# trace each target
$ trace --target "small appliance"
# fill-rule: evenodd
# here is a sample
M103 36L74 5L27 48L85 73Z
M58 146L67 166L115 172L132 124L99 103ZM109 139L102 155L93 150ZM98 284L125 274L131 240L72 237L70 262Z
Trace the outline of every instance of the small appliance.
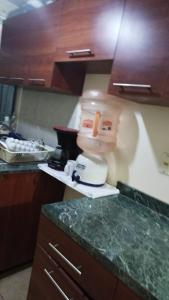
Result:
M80 101L81 105L81 110L80 127L77 139L77 144L84 152L77 157L76 164L76 168L72 175L72 180L85 185L97 187L104 185L106 181L108 171L108 167L106 162L103 157L103 154L107 153L113 150L116 145L116 142L118 127L120 120L120 116L122 109L122 104L111 96L100 93L92 93L92 91L87 94L84 94Z
M58 170L63 171L66 164L68 160L76 160L77 156L83 151L76 145L76 140L78 132L77 130L61 126L54 126L53 128L57 135L58 143L53 154L48 160L48 166L54 169Z
M95 155L88 153L83 152L83 154L81 154L77 157L76 162L76 167L72 175L72 181L77 181L75 182L80 183L89 186L93 186L98 187L104 185L107 177L107 173L108 169L107 164L103 158L99 155Z

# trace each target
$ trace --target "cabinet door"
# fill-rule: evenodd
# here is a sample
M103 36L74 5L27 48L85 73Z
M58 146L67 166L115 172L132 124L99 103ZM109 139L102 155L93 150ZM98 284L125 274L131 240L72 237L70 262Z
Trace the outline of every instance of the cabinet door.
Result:
M24 86L33 87L44 87L49 88L52 82L53 76L54 67L53 56L52 54L43 55L15 56L11 54L6 55L6 53L0 56L0 82L4 83Z
M109 88L109 92L120 96L129 99L144 103L161 104L165 104L165 100L163 100L164 91L164 87L166 84L166 75L168 66L166 63L169 57L169 41L168 37L169 19L169 2L164 0L154 0L144 1L127 0L122 21L115 58L112 70L112 74Z
M27 300L38 300L36 299L45 300L63 300L62 296L57 290L53 284L51 280L44 271L45 269L48 270L50 275L52 276L51 272L53 272L53 265L52 267L49 261L47 261L51 258L45 257L44 256L44 255L40 249L41 248L37 248L32 271L30 283Z
M117 288L117 290L115 296L114 295L113 300L139 300L143 299L139 297L126 286L119 281Z
M9 62L9 56L6 56L3 51L0 51L0 83L2 83L6 84L9 78L9 70L8 66Z
M34 260L33 268L31 278L29 290L28 295L28 300L38 300L36 299L45 300L55 300L72 299L85 300L84 292L80 289L56 262L49 256L47 254L43 249L37 246L36 253Z
M60 20L62 6L63 0L57 0L56 2L51 4L14 17L8 19L3 23L3 27L1 47L4 52L13 54L14 55L39 55L51 53L55 51L57 40L58 31L58 27Z
M33 257L36 241L38 225L41 207L42 204L60 201L63 199L64 185L58 181L47 175L39 172L32 172L27 173L21 173L0 175L0 271L3 271L14 266L31 261Z
M10 267L15 266L30 260L33 254L32 243L32 233L33 229L34 219L33 211L37 209L37 204L33 198L34 193L37 186L38 177L38 173L27 173L22 174L18 174L0 175L0 189L1 193L0 200L0 269L1 271Z
M57 60L62 60L64 61L76 59L111 59L113 58L120 25L123 8L124 0L63 0L64 2L58 39L56 52L56 56ZM85 49L89 49L92 51L77 52L67 53L67 51L78 50L83 50Z
M117 279L109 272L98 262L84 250L68 236L53 223L48 219L42 215L40 221L39 231L38 238L38 243L69 275L84 290L94 300L112 300L113 295L117 284Z
M0 59L0 75L4 76L8 76L8 83L32 87L45 87L49 88L51 86L54 64L54 54L56 47L58 31L58 26L60 19L62 4L62 0L57 0L56 2L46 6L21 15L9 19L4 22L2 36L2 50L7 60Z
M53 55L51 54L47 54L45 55L32 55L26 56L24 57L25 63L27 67L26 78L26 83L25 85L29 87L43 87L50 88L52 83L54 64L53 59Z
M0 51L0 82L6 84L22 84L24 80L24 75L25 67L23 64L23 68L19 68L21 67L20 61L21 60L16 57L6 53L4 51Z

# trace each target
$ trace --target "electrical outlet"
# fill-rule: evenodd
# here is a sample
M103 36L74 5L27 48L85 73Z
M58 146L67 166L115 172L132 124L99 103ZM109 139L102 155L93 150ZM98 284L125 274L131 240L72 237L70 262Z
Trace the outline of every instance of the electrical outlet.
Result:
M161 163L160 172L164 174L169 175L169 152L163 152L162 155Z

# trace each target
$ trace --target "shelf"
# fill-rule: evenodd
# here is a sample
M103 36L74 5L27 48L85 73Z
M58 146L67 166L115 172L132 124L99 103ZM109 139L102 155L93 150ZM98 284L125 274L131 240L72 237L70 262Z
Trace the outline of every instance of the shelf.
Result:
M51 168L46 164L38 164L38 168L46 173L51 176L57 179L65 184L71 188L77 191L86 196L94 199L95 198L112 195L119 194L119 190L116 188L108 184L103 185L105 186L99 187L91 187L73 182L72 181L71 177L67 176L64 171L58 171Z

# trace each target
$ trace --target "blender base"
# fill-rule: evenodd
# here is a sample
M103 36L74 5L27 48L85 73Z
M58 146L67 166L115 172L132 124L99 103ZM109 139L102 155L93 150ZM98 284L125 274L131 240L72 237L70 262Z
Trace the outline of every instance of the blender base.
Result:
M105 183L101 184L93 184L84 182L80 180L79 175L76 175L76 171L73 171L72 177L72 181L74 181L78 183L79 184L81 184L92 187L99 187L104 186Z

